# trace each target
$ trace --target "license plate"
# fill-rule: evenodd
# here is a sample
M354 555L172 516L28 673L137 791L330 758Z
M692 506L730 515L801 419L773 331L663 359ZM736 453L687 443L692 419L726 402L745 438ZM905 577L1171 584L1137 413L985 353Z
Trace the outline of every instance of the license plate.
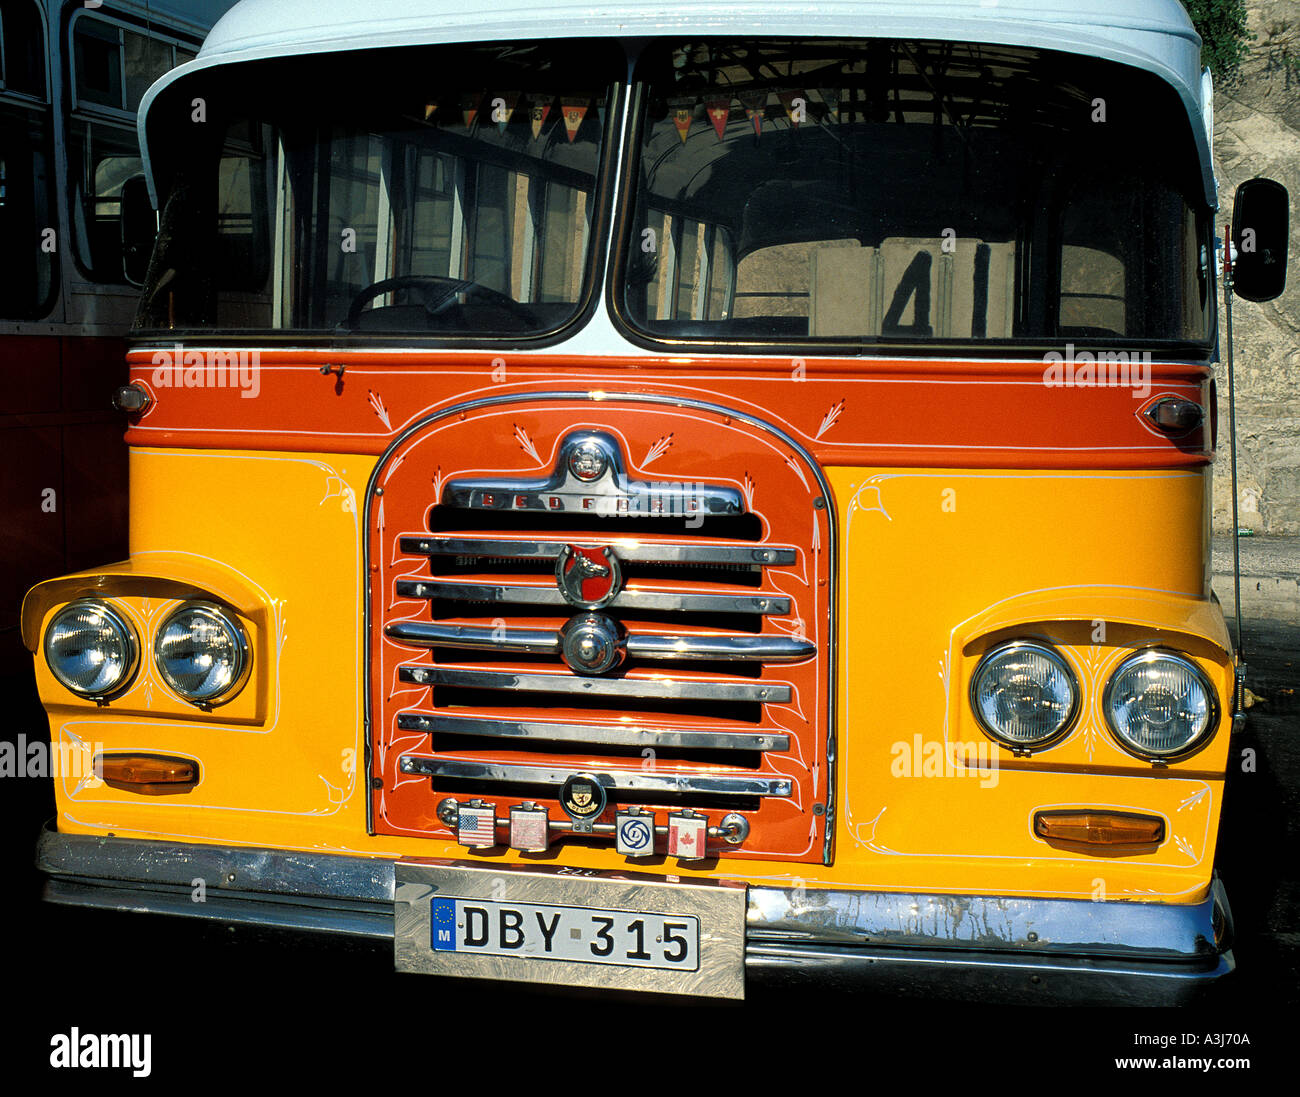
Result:
M714 881L688 883L637 873L602 873L549 866L498 868L447 861L398 861L395 870L395 967L400 971L557 985L634 990L708 997L744 998L745 886Z
M525 956L539 959L656 968L697 972L699 965L699 918L687 915L663 915L617 910L599 910L544 904L508 904L486 900L455 898L430 899L431 946L435 950L502 956Z

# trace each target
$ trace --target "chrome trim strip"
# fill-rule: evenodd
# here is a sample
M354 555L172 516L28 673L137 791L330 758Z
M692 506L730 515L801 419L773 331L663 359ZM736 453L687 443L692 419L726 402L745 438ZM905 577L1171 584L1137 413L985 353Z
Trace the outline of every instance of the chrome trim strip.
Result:
M837 802L836 795L838 756L835 715L838 667L836 617L838 593L837 512L830 484L819 462L793 436L768 421L734 407L686 397L655 393L593 390L540 390L479 397L445 406L413 422L398 434L373 466L364 495L364 514L369 515L376 499L375 493L390 455L412 435L441 420L481 407L569 400L608 404L619 402L701 410L742 421L783 442L804 461L820 489L826 512L829 534L826 545L829 587L826 604L826 630L825 677L829 715L824 728L826 757L822 859L827 866L833 862ZM371 705L371 661L368 655L371 633L371 579L370 538L368 532L361 538L363 575L367 578L363 605L363 640L368 656L363 660L363 682L365 711L366 777L374 778L370 745L373 720ZM373 798L366 796L367 834L374 834ZM625 128L630 99L622 96Z
M943 999L949 1002L1009 1005L1114 1007L1119 1006L1169 1007L1193 1004L1206 986L1236 969L1231 950L1210 961L1181 965L1165 960L1123 957L1097 959L936 949L921 950L831 945L770 944L746 940L746 979L819 990L830 986L884 992L910 998Z
M535 654L560 654L561 648L558 632L550 630L502 628L498 627L445 625L425 622L399 622L385 626L385 635L399 642L422 647L445 647L469 650L489 650Z
M174 915L256 927L321 933L391 942L393 931L392 903L376 904L374 909L358 908L355 903L321 900L309 903L269 900L265 895L235 892L216 894L209 892L204 902L194 902L191 888L125 884L108 884L92 879L63 878L47 880L41 896L45 901L62 905L127 912Z
M628 636L626 646L628 655L646 659L692 661L756 661L776 663L800 662L816 654L816 646L807 640L783 636L740 636L722 635L677 637L664 635L633 634Z
M1232 970L1232 914L1217 876L1206 898L1195 905L1163 903L749 887L746 926L746 973L762 979L803 980L849 979L867 984L923 986L948 995L983 978L984 992L1020 993L1084 1004L1095 994L1099 1004L1171 1004ZM164 913L392 941L396 862L389 858L62 834L47 828L38 839L36 863L47 877L44 898L54 903L132 912ZM207 903L191 902L194 877L207 881ZM496 866L448 860L449 867L492 873Z
M567 674L530 673L510 671L485 671L467 668L435 666L431 667L404 665L399 668L399 680L413 684L588 695L676 700L738 701L787 703L791 700L792 689L789 685L711 680L695 680L681 681L666 679L580 677Z
M627 654L646 659L684 661L728 661L797 662L817 654L815 645L806 640L782 636L740 636L726 635L680 636L643 634L629 636L626 645ZM385 626L385 635L397 641L417 646L539 654L557 654L562 651L559 633L547 630L433 624L424 622L399 622Z
M416 712L404 712L398 714L398 728L435 734L453 734L599 745L624 745L640 747L764 751L789 751L789 737L784 734L748 733L723 730L701 730L615 724L585 725L442 715L428 715Z
M782 596L740 596L725 593L661 592L623 589L606 606L612 608L674 612L743 613L784 615L790 613L790 599ZM554 606L573 608L553 582L547 586L470 583L450 581L398 580L395 587L398 597Z
M210 901L217 892L265 893L285 897L379 903L392 901L394 875L393 860L307 851L239 847L58 833L47 824L39 836L36 851L36 869L55 878L93 878L103 883L128 882L139 885L185 887L188 896L196 877L204 879Z
M920 893L863 893L828 889L750 888L749 926L751 939L775 943L891 946L905 948L941 947L967 949L993 948L1027 954L1116 955L1139 950L1149 959L1194 960L1218 955L1230 942L1231 915L1217 878L1209 898L1196 905L1006 896L939 895ZM1218 929L1214 917L1216 905L1221 912Z
M794 790L791 778L769 778L748 774L720 772L679 774L651 771L604 770L592 773L600 784L615 791L622 790L773 797L789 797ZM487 763L405 754L400 757L399 768L402 773L425 776L546 785L559 789L573 773L573 768L526 764Z
M599 544L580 541L573 543L585 548L610 546L622 562L649 563L785 566L796 563L797 551L794 547L733 545L653 544L621 540L615 536ZM569 542L465 538L441 538L425 535L400 537L400 550L410 555L451 556L480 556L506 558L554 560Z

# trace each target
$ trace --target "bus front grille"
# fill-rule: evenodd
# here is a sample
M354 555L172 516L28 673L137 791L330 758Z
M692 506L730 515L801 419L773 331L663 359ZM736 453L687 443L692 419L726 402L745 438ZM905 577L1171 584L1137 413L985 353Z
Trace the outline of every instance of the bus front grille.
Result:
M525 482L504 459L496 477L434 476L435 497L407 501L390 481L415 470L400 462L383 494L385 506L422 520L393 534L372 523L372 553L386 564L371 571L372 828L377 832L456 839L459 805L492 806L500 845L510 844L510 807L529 802L548 811L551 843L576 838L560 790L573 775L589 775L603 787L609 807L586 841L612 841L612 820L621 808L653 813L661 833L673 813L708 817L710 854L823 860L826 805L825 683L827 584L815 570L828 566L776 520L788 510L816 523L820 514L810 494L778 513L755 511L744 492L694 479L674 496L679 522L652 511L659 503L624 466L623 442L612 432L568 432L559 435L551 476ZM566 454L590 436L606 449L614 495L567 475ZM622 514L615 500L631 497Z

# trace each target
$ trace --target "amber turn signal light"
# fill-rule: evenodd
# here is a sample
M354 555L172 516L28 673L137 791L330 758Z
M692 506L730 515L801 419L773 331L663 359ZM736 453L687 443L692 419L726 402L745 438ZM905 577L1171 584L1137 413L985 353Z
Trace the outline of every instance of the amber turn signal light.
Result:
M95 772L108 786L125 791L154 795L189 792L198 782L198 766L195 761L179 757L136 754L98 754L95 759Z
M1033 817L1034 834L1047 840L1075 843L1090 846L1125 846L1158 844L1164 839L1164 820L1159 817L1113 812L1085 811L1061 811L1057 812L1037 812Z

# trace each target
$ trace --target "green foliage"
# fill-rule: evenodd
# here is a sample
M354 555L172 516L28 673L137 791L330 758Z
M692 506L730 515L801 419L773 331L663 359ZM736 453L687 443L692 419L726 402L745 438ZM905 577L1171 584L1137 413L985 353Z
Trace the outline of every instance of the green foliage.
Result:
M1247 28L1246 0L1181 0L1202 39L1201 63L1210 68L1216 84L1230 83L1235 76L1254 36Z

